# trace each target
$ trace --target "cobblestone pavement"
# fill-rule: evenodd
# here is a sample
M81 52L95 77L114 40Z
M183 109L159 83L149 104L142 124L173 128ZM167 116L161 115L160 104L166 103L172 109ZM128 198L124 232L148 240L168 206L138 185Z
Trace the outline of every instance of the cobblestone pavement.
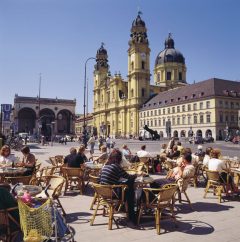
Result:
M204 187L202 186L198 188L189 187L187 192L193 205L193 211L191 211L188 205L177 205L177 216L178 226L176 229L171 221L161 221L161 235L157 235L154 226L154 218L143 221L139 229L126 227L123 217L118 229L113 223L113 231L108 231L107 226L108 218L100 216L96 218L94 226L90 226L89 222L91 218L93 211L89 210L90 204L92 200L92 190L88 187L84 195L79 195L79 193L73 193L69 195L60 197L60 199L68 215L67 216L68 221L74 230L75 236L75 241L84 242L112 242L137 241L141 242L154 241L162 241L166 242L175 241L197 242L198 241L211 242L215 241L222 242L240 242L240 234L238 229L240 218L240 212L239 199L235 198L227 200L220 204L214 196L210 194L206 199L203 199ZM44 165L49 164L48 157L60 154L67 155L71 146L79 147L79 143L70 143L66 145L55 144L52 146L43 146L30 144L31 151L35 154L38 159ZM222 149L224 155L230 154L239 156L239 146L228 143L218 142L211 145ZM137 151L143 142L131 140L130 141L116 140L116 146L120 148L123 143L127 143L133 152ZM146 144L150 152L157 153L161 142L157 143L152 141L147 141ZM197 145L187 145L195 150ZM19 152L14 152L19 156Z

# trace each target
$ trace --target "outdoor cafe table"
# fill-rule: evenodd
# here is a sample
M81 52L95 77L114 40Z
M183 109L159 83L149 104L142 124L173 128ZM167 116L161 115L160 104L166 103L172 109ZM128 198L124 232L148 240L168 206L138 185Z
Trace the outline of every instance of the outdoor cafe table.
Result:
M15 176L19 176L25 174L23 173L27 171L27 168L19 167L14 168L8 167L1 167L0 170L0 181L4 181L4 177L11 176L9 177Z
M96 169L97 169L97 170L102 168L103 166L103 164L97 164L90 162L86 162L85 165L86 168L93 169L93 170Z

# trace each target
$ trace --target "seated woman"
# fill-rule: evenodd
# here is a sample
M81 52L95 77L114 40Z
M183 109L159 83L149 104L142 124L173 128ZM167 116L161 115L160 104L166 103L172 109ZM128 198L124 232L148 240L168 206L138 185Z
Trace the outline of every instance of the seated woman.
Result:
M177 159L180 155L180 151L178 150L178 146L176 145L174 145L171 151L167 154L167 158L173 159Z
M9 146L8 145L4 145L4 147L3 145L0 151L0 166L13 166L11 165L17 162L17 160L15 156L11 154L11 150Z
M220 159L219 159L221 154L219 149L213 149L211 152L210 157L211 157L208 163L208 169L211 171L218 171L220 176L220 180L225 186L225 192L227 193L238 192L238 190L234 183L232 176L228 174L228 170L226 162Z
M121 184L120 179L120 178L124 178L128 180L127 183L128 187L126 195L126 197L128 205L129 219L133 222L135 222L136 216L135 218L134 205L134 191L133 187L134 181L137 176L138 175L130 175L125 171L123 169L120 164L121 164L122 160L122 152L117 149L113 149L109 157L107 162L103 168L102 169L100 175L100 184L107 185L116 185Z
M15 165L27 168L27 171L23 174L27 176L29 175L32 175L35 169L36 161L35 156L31 153L30 152L30 148L28 146L24 146L21 150L22 154L23 154L23 158L21 163L18 163Z
M100 149L101 151L101 152L100 156L99 156L93 160L94 163L98 163L103 164L107 161L109 155L108 155L107 151L107 147L103 145L102 145Z
M125 144L123 144L122 149L122 153L124 157L128 160L132 159L131 158L132 153L131 152L127 145Z

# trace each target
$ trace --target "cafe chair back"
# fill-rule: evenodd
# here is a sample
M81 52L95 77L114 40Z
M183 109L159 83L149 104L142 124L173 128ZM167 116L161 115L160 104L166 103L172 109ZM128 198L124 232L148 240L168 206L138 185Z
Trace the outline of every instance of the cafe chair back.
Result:
M155 213L155 222L157 233L158 234L160 234L160 226L161 214L163 210L167 208L170 209L170 215L165 217L168 219L172 219L176 224L176 220L174 212L174 195L178 188L177 184L168 184L166 185L165 185L161 188L143 188L144 196L140 204L140 208L138 216L138 224L139 224L144 210L148 210L156 212Z
M82 195L85 187L84 178L84 170L80 168L62 167L63 177L66 179L65 188L64 192L66 193L68 189L71 189L75 187L79 190ZM76 184L75 186L72 184Z
M18 207L10 207L12 208L2 209L0 211L0 241L4 241L8 242L15 241L17 235L21 232L20 225L20 224L13 215L13 213L17 213L18 215Z
M127 189L127 185L105 185L93 183L93 187L97 196L97 205L90 223L91 227L94 223L94 221L100 206L102 206L104 212L107 208L109 218L108 225L108 229L112 231L112 222L114 221L118 228L118 226L115 219L114 218L114 212L116 211L120 211L121 207L125 206L125 190ZM105 216L105 212L104 213Z
M224 190L224 188L222 184L221 184L219 172L217 171L206 170L207 179L208 179L204 194L204 196L202 197L206 198L207 194L208 193L212 192L215 196L215 193L218 197L219 203L221 203L222 197L222 193Z

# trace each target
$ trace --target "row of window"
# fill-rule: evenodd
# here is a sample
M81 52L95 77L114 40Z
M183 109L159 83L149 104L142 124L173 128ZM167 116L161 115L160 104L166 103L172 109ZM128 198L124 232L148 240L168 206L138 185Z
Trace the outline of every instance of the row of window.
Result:
M140 124L142 128L145 124L151 127L155 127L166 126L166 121L170 121L172 126L177 125L183 125L187 124L189 125L194 124L198 124L211 123L211 115L209 114L205 114L207 115L201 114L203 115L199 115L199 119L198 120L198 115L193 115L193 121L191 116L174 117L173 117L170 119L172 120L163 118L163 119L146 120L142 120L141 119Z
M219 121L220 123L231 122L237 122L238 120L238 116L233 114L229 115L225 114L224 116L223 113L220 113L219 116Z
M239 109L240 105L240 103L236 102L237 103L226 101L224 101L220 100L219 102L219 106L222 107L234 109L234 108Z
M205 102L200 102L198 107L197 108L197 103L184 105L180 106L158 109L149 111L145 111L140 113L140 117L146 117L156 115L163 115L167 114L184 112L189 111L195 111L199 109L200 110L205 109L203 108L209 109L210 107L210 101L207 101ZM204 104L204 103L205 103L205 107Z
M166 80L172 80L172 72L168 71L167 73L166 71ZM161 80L161 76L160 72L158 72L157 77L157 81L160 82ZM178 75L178 80L180 80L181 82L182 78L182 72L179 72Z

